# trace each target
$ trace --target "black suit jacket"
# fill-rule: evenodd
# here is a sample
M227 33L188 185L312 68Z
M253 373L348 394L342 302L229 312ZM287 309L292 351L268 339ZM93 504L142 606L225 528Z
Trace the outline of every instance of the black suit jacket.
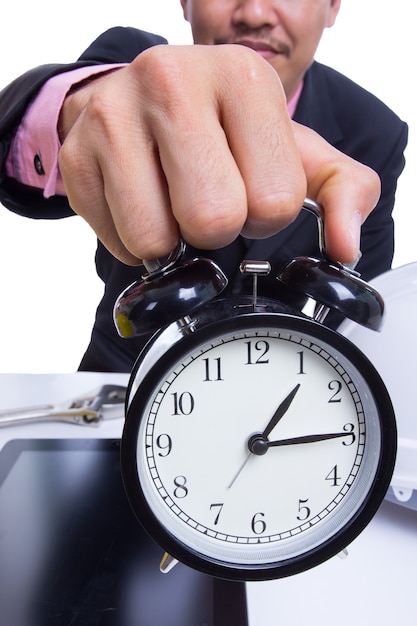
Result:
M361 247L363 255L357 269L367 281L390 268L393 254L393 221L391 215L394 203L397 180L404 166L404 151L407 142L408 126L375 97L339 73L315 61L306 74L303 91L293 119L314 129L336 148L374 169L381 177L382 193L378 206L363 225ZM143 50L154 45L166 43L163 38L132 28L114 28L101 35L83 54L76 64L42 66L20 77L0 94L0 158L3 162L6 157L11 137L29 102L49 77L80 65L114 62L129 62ZM138 279L140 272L137 268L126 267L111 256L99 242L96 257L97 272L105 283L105 294L99 306L90 344L81 364L81 369L117 371L129 371L145 339L121 340L113 327L112 310L116 297L129 284ZM223 250L203 253L218 262L230 279L227 293L238 293L249 288L238 272L239 263L244 258L269 260L274 270L269 278L260 280L260 292L266 295L277 295L277 283L275 277L282 265L297 255L317 255L317 228L314 217L303 211L295 222L276 236L260 241L254 241L239 237L237 241ZM10 209L25 216L54 218L70 215L71 211L65 198L57 197L45 200L39 190L26 187L0 174L0 201ZM193 255L199 251L189 249L188 254Z

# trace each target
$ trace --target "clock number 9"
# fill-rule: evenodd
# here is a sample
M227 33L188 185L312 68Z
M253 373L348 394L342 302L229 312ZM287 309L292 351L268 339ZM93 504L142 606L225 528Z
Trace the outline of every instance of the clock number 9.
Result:
M162 434L157 437L156 442L157 447L161 450L158 454L161 457L167 457L170 453L172 449L172 440L170 436L166 434Z

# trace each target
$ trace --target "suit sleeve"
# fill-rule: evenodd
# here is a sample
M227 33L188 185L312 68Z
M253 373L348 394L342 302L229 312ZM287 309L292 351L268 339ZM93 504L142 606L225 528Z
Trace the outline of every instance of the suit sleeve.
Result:
M24 185L5 175L4 166L12 138L23 117L28 106L48 79L58 74L89 65L130 62L142 51L152 46L167 43L166 40L156 35L132 28L117 27L105 32L96 39L74 64L53 64L37 67L22 75L0 92L0 202L9 209L26 217L45 218L57 218L69 216L72 212L65 197L55 196L45 199L40 189Z

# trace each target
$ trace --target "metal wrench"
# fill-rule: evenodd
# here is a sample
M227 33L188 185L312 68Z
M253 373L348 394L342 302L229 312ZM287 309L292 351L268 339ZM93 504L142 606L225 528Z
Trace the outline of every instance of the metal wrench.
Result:
M50 404L4 410L0 411L0 427L11 426L22 424L53 421L70 423L81 426L98 426L102 420L122 418L124 414L124 410L126 394L126 387L115 385L107 384L91 392L82 395L66 402L54 405Z

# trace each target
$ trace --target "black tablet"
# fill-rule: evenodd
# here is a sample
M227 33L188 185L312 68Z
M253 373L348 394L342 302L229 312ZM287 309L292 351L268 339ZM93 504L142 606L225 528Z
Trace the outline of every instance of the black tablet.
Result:
M98 439L23 439L8 442L0 452L0 625L8 626L246 626L247 618L244 584L215 580L179 564L168 574L161 574L158 568L162 552L143 531L134 517L124 493L119 464L119 441Z

